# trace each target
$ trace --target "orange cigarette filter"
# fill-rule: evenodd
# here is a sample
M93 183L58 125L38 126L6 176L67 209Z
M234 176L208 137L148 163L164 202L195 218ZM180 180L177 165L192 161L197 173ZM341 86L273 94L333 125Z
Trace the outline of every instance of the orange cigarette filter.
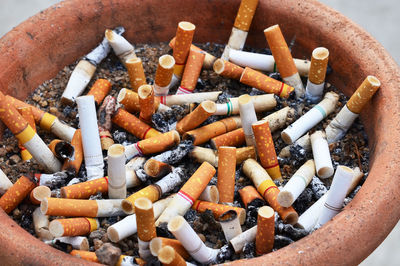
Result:
M244 204L247 209L247 206L256 199L260 199L261 201L265 201L257 191L255 187L250 185L243 188L238 191L242 201Z
M111 134L108 130L100 130L99 128L99 133L100 139L102 150L108 150L110 146L112 146L114 143L114 141Z
M356 114L359 114L365 105L372 97L379 88L380 87L380 83L378 79L376 77L372 76L368 76L353 94L346 104L346 105L350 111Z
M220 194L220 198L219 199L220 203L233 203L235 186L236 159L236 148L234 147L221 146L218 150L218 168L217 187Z
M62 170L72 171L76 174L78 173L83 160L83 150L82 141L81 130L78 128L75 132L73 137L71 141L71 144L74 148L74 154L73 158L65 160L63 166L62 165Z
M173 73L175 62L174 58L172 56L168 55L164 55L159 58L157 70L156 71L154 83L158 86L161 87L165 87L169 85L171 81Z
M133 91L137 92L139 87L146 84L146 79L142 63L142 59L136 57L135 58L131 58L127 60L125 64L129 75L130 81L131 86Z
M154 104L154 91L152 86L146 84L139 87L138 92L140 108L140 113L139 118L146 123L151 123L151 118L154 113L155 113Z
M328 65L329 53L328 49L321 47L314 49L312 53L311 63L308 77L309 81L313 83L314 84L322 84L325 80L327 65Z
M183 22L179 22L177 29L175 42L175 46L173 50L173 56L175 60L174 73L176 76L181 77L183 72L184 67L189 53L193 38L195 29L195 25L189 22L181 21Z
M150 138L147 138L138 142L137 145L141 151L142 154L151 154L161 152L166 150L177 145L180 141L180 136L178 132L175 130L173 130L168 132L157 135Z
M100 263L100 262L97 257L95 252L86 251L80 250L72 250L70 253L70 255L77 257L78 257L87 261L96 262L96 263Z
M148 199L152 202L154 202L158 200L161 196L162 192L160 188L156 185L150 185L134 193L122 201L121 206L124 211L128 213L133 213L135 212L135 208L134 204L137 199L140 198L144 197Z
M203 101L195 110L187 115L177 123L176 128L179 133L182 134L186 132L195 128L205 121L210 116L215 113L216 109L216 105L214 102L210 101Z
M238 128L240 124L236 119L237 118L230 117L220 120L197 129L191 130L183 134L183 140L189 139L193 139L193 145L199 145L204 143L215 137L231 131Z
M271 252L274 244L275 222L274 215L274 211L271 207L267 206L263 206L258 210L257 227L256 240L255 242L256 254L259 255L265 254Z
M237 214L239 218L240 224L243 224L245 220L246 216L246 214L245 209L239 207L235 207L223 204L214 203L205 201L197 200L196 200L192 207L192 209L202 213L208 210L212 211L213 215L214 215L215 219L217 219L224 213L230 210L234 210Z
M44 198L52 197L51 196L51 191L49 187L45 186L36 186L30 193L30 197L29 197L31 202L36 205L39 205Z
M281 31L279 25L274 25L263 31L273 56L275 60L276 65L282 78L290 77L298 72L292 56L287 44Z
M235 20L234 25L235 28L248 32L255 12L258 4L258 0L242 0Z
M96 219L88 218L68 218L66 219L56 219L51 222L49 226L50 231L54 234L55 233L57 237L64 236L81 236L86 235L98 229L98 222Z
M17 207L32 190L36 187L36 183L34 179L25 176L21 176L12 187L9 188L6 192L0 199L0 206L7 214L9 213Z
M236 163L237 165L250 158L252 158L256 159L256 154L255 147L253 146L247 146L245 147L237 148L236 151Z
M217 59L214 63L213 68L216 73L221 76L228 78L239 80L244 70L243 68L235 64L225 60L221 59Z
M174 248L168 245L161 248L158 254L158 258L162 265L167 266L186 266L187 264L185 260L180 256L178 252L176 252Z
M272 93L283 98L288 98L294 90L294 88L284 83L274 79L258 71L252 69L247 66L242 73L240 78L240 82L249 86L254 87L268 93Z
M243 128L239 128L239 129L234 130L221 135L213 138L211 140L211 145L216 149L217 149L222 146L230 146L239 147L245 144L245 137L244 133Z
M202 67L205 56L205 53L200 51L194 50L190 50L185 67L181 82L180 89L187 90L185 91L193 92L196 86Z
M33 130L28 124L26 120L22 117L13 105L3 94L4 93L0 93L0 118L3 122L10 130L17 137L19 133L21 133L29 127L32 131Z
M190 258L190 255L183 246L180 242L179 240L162 237L157 237L157 239L156 239L159 245L159 249L165 246L170 246L181 256L186 260ZM152 242L155 241L154 239Z
M103 100L107 95L110 91L112 86L111 82L105 79L98 79L93 85L89 91L87 95L93 95L94 97L95 102L99 105L101 104Z
M44 210L43 205L44 201L42 202L41 207L42 212L47 215L56 216L77 217L81 216L86 217L96 217L98 212L98 205L96 200L67 199L67 198L47 198L47 210Z
M145 139L153 137L161 134L161 133L151 127L136 117L125 110L121 108L113 115L112 122L119 126L140 139Z
M156 237L156 230L154 216L153 205L151 201L147 198L142 197L137 199L134 204L135 205L135 209L137 225L137 235L139 239L145 242L149 242L152 239Z
M150 159L145 163L144 168L146 174L154 178L159 178L163 176L164 176L172 171L172 167L168 164L154 159Z
M282 177L279 164L276 153L268 121L266 120L260 120L260 121L253 123L252 127L256 142L257 152L259 159L261 164L273 180L282 180Z
M60 191L61 195L61 197L65 198L74 199L86 199L90 198L90 196L94 195L100 192L104 193L108 192L108 178L106 177L102 177L104 178L100 178L80 183L75 184L68 186L62 187Z
M32 108L29 106L27 107L21 107L17 108L18 111L24 119L25 119L35 132L36 132L36 127L34 117L32 112ZM25 161L31 160L32 156L28 150L19 142L19 146L22 160Z
M120 103L124 105L124 109L130 113L135 113L140 112L140 110L139 97L137 93L131 90L124 88L122 89L121 89L116 100ZM160 103L160 99L159 97L155 97L154 102L154 109L157 110Z

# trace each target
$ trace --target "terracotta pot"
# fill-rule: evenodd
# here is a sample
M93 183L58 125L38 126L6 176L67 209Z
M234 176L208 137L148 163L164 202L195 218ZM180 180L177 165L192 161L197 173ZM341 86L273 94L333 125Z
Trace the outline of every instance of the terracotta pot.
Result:
M297 57L310 57L311 51L318 46L326 46L330 52L330 62L335 72L329 76L329 81L350 95L366 76L370 74L377 76L382 84L381 88L363 112L361 117L367 132L371 149L369 177L352 202L330 222L309 236L276 252L247 261L241 261L240 265L246 264L259 265L268 263L307 264L357 264L370 254L383 240L398 221L400 213L400 180L399 176L400 154L400 98L400 78L398 66L381 45L362 29L343 16L314 0L261 0L247 41L250 46L263 47L267 44L261 30L271 25L279 23L286 38L297 37L294 53ZM53 77L63 68L88 52L100 42L106 28L123 25L126 29L125 37L133 43L149 43L169 40L174 36L178 22L183 20L192 21L196 25L195 42L227 42L240 0L199 1L153 0L132 1L126 0L72 0L57 4L29 19L11 31L0 40L0 83L2 91L21 98L25 97L44 81ZM83 264L87 263L45 245L23 230L4 213L0 210L0 261L4 264L56 265Z

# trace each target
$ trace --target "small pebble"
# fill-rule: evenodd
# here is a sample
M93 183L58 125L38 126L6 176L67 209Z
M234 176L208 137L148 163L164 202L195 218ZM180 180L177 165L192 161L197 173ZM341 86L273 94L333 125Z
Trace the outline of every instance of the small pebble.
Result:
M114 244L107 243L103 245L102 245L100 249L96 250L96 255L98 259L100 262L101 263L108 265L114 265L118 262L119 258L121 255L121 250L113 245Z

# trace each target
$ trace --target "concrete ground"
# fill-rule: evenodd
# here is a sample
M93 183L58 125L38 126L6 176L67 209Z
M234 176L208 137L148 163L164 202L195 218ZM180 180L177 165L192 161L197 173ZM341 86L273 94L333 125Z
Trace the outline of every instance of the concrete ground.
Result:
M361 1L351 0L319 0L337 10L351 19L361 26L374 36L389 52L398 63L400 62L400 33L400 17L398 14L400 10L400 1L396 0L365 0ZM0 37L27 18L55 3L60 2L60 0L1 0L0 5ZM400 265L400 222L383 243L365 260L360 264L364 266L375 265Z

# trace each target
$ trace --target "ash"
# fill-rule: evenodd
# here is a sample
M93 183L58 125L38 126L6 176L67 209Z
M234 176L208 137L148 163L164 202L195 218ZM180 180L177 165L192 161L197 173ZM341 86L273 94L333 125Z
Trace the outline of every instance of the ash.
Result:
M189 153L193 148L192 141L188 140L185 140L180 142L181 143L177 145L177 147L171 150L162 153L158 155L153 157L153 159L172 165L175 165L182 161Z
M318 177L314 176L310 183L311 189L313 193L314 199L314 200L318 200L320 198L328 191L325 185L324 184Z
M313 194L314 196L312 189L308 188L306 188L299 196L295 202L294 202L293 206L298 213L300 215L308 209L310 205L310 201L311 203L313 199Z
M153 114L152 119L152 121L154 128L164 133L169 131L175 128L174 125L185 116L189 113L189 105L185 105L181 106L177 105L172 105L170 110L164 112L160 112Z

